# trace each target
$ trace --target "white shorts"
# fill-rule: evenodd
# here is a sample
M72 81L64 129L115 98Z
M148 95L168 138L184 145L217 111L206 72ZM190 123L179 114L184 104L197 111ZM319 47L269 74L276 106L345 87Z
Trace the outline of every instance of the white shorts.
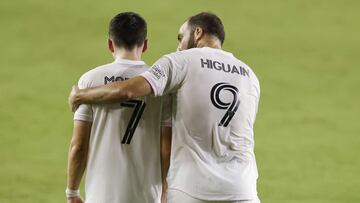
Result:
M182 191L173 189L170 189L168 190L167 203L260 203L260 201L259 199L251 200L239 200L235 201L233 200L217 201L201 200L193 197Z

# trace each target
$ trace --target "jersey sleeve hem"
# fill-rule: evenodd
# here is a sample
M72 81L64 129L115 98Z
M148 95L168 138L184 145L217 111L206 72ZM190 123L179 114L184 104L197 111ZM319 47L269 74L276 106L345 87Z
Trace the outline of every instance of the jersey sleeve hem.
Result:
M147 80L147 81L150 85L153 91L154 96L162 96L159 93L159 92L156 87L156 83L153 78L152 79L151 73L150 73L146 71L147 72L145 72L139 75L141 76Z
M93 120L92 116L84 114L79 113L75 113L74 117L74 121L76 120L83 121L87 121L92 122Z

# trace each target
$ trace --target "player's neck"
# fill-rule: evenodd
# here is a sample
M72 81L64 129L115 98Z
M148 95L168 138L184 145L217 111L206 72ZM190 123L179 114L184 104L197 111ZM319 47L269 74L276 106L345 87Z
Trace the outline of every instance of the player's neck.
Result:
M137 61L141 60L142 51L139 51L139 50L135 48L136 49L130 50L122 49L118 49L114 51L113 55L115 59L118 59L133 60Z
M222 49L222 46L220 40L217 40L219 39L213 37L207 36L208 37L204 37L198 41L197 46L197 48L208 47L218 49Z

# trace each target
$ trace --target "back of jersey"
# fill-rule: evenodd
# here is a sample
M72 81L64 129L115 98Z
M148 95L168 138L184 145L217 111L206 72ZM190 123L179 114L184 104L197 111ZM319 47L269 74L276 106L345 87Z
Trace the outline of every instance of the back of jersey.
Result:
M120 103L104 105L81 105L75 114L74 120L83 120L92 122L85 186L87 203L114 202L152 203L160 201L161 189L160 160L159 156L160 114L160 99L147 97L143 99L138 99ZM97 86L120 80L125 80L135 76L147 70L146 64L141 61L134 61L118 59L114 62L94 69L84 74L79 81L79 87L84 88Z
M142 75L149 81L157 95L173 93L173 133L171 163L168 176L169 188L183 191L195 197L206 200L244 200L257 198L256 183L258 175L254 152L254 142L253 127L257 110L260 93L258 80L250 68L231 54L222 50L209 48L196 48L167 55L154 64L150 71Z

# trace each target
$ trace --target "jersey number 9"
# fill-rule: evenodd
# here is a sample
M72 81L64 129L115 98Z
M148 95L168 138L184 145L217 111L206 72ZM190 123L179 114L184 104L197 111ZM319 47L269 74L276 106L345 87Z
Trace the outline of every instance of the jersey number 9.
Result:
M227 127L233 117L238 109L240 102L238 89L234 86L227 83L216 83L211 90L210 97L213 104L216 108L221 109L226 109L226 113L225 114L222 118L218 126L222 126ZM231 102L226 102L222 101L220 97L220 92L223 91L228 91L233 94L233 98Z

